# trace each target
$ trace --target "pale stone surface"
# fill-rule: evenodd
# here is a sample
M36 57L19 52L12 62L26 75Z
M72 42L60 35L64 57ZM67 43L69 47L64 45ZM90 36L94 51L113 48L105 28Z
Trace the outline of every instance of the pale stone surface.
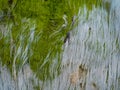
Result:
M120 90L120 51L118 47L116 45L116 40L118 37L118 45L120 45L120 16L119 12L120 8L119 0L111 0L110 2L111 4L109 22L110 22L108 26L108 22L107 19L107 14L106 10L99 8L95 8L90 12L89 13L88 19L86 20L87 13L87 9L85 7L79 11L78 18L79 21L77 26L76 27L72 32L71 30L70 44L66 43L64 49L62 60L61 70L61 74L58 76L56 75L54 80L42 82L36 79L29 66L25 66L23 69L23 72L21 71L20 70L19 75L17 78L17 85L15 84L16 82L10 76L10 74L8 70L4 67L0 66L0 90L11 90L15 90L16 88L19 90L33 90L33 86L34 86L30 79L34 79L35 84L38 85L42 86L41 90ZM91 30L88 29L91 28Z

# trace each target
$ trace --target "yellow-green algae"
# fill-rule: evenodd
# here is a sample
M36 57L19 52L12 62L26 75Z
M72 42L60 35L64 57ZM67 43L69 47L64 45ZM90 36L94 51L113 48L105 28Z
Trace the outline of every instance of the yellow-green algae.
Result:
M59 72L57 73L59 76L60 71L61 55L62 52L63 38L65 38L67 32L70 31L70 25L72 24L72 20L73 16L77 14L80 8L86 6L89 11L92 10L92 6L99 7L103 4L101 0L13 0L13 2L10 6L7 0L1 0L0 3L0 24L5 26L6 28L8 33L1 38L0 39L0 55L1 61L3 65L7 65L10 70L11 71L12 71L13 61L16 56L16 63L15 61L17 73L21 69L22 69L23 64L28 63L29 63L31 68L38 78L39 77L41 80L52 79L54 78L54 73L49 71L54 60L58 60L57 63L58 63L55 67L55 72ZM65 16L66 14L68 23L67 27L63 28L62 29L59 33L57 33L51 37L50 36L50 35L59 30L64 23L63 16L64 14ZM30 38L30 30L33 28L35 32L35 37L34 41L31 42L29 38ZM27 59L28 60L24 63L23 63L25 58L22 56L26 49L27 48L28 48L26 53ZM17 51L20 47L21 48L21 52L17 55ZM13 47L12 51L12 55L10 55L11 49L11 47ZM106 8L109 8L108 4L106 4ZM42 64L46 61L44 65ZM0 27L1 30L3 28L1 27ZM117 44L117 39L116 42Z

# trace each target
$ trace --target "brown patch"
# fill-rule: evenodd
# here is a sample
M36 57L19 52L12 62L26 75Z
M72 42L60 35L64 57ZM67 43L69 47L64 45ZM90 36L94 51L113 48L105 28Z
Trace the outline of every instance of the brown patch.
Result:
M82 88L82 83L80 83L80 87Z
M85 78L87 74L87 68L86 70L84 65L80 65L78 69L77 67L77 70L70 75L70 83L74 85L78 82L79 79L85 79ZM82 86L82 84L79 85Z
M79 68L79 78L85 77L87 74L87 68L86 70L84 65L80 65Z
M80 87L81 89L79 90L85 90L86 82L82 82L81 84L80 82Z
M92 83L92 86L96 88L97 87L95 83Z
M74 85L76 84L79 79L79 72L77 71L75 72L73 72L70 76L70 83Z
M93 90L99 90L99 89L96 84L96 83L93 82L92 85Z

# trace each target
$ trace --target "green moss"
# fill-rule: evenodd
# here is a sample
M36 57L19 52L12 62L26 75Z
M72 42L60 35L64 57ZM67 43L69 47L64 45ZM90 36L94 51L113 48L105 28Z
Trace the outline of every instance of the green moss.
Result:
M41 90L40 87L41 86L34 86L34 90Z
M42 80L50 79L54 79L54 75L57 71L58 76L60 73L61 56L62 51L63 39L68 31L70 31L70 24L71 26L73 16L78 14L79 8L84 6L85 4L88 9L88 10L92 10L93 5L98 6L100 6L101 0L51 0L13 0L13 4L11 5L12 7L9 6L7 0L1 0L0 3L0 10L4 12L6 16L6 20L4 21L9 30L10 31L8 37L7 37L0 39L0 56L4 65L8 65L9 68L12 69L12 64L15 57L16 56L17 56L15 64L16 64L16 69L19 71L20 68L22 68L22 65L25 59L23 56L26 56L22 53L26 53L27 60L30 64L31 69L35 72L37 77L38 77ZM54 33L60 30L61 26L64 24L63 15L66 15L67 17L68 24L66 28L62 28L62 30L54 35L51 35ZM12 57L10 55L10 50L11 46L10 45L10 41L12 38L15 46L15 50ZM34 26L35 24L34 33L34 41L30 41L30 31ZM51 67L54 61L54 58L56 58L57 65L55 67L54 72L51 72ZM12 17L9 18L8 13L9 12L11 12ZM19 48L21 48L21 52L17 53ZM29 51L25 52L25 50L27 47ZM11 28L9 28L10 26L11 24ZM10 63L9 65L6 63ZM89 47L93 48L92 46Z

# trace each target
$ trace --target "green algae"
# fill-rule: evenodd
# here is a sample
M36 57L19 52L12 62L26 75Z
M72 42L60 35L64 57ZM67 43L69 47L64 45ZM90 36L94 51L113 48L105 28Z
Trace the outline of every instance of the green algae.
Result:
M73 16L77 15L80 7L81 9L84 5L85 6L89 9L87 10L92 10L93 6L97 7L101 5L101 0L50 0L13 0L13 4L9 7L7 0L1 0L0 3L0 10L4 12L4 14L3 21L0 21L0 24L3 24L4 21L6 27L8 27L8 35L0 39L0 57L2 61L3 65L7 65L11 72L12 70L13 64L13 60L15 60L16 68L15 66L17 73L21 69L24 64L29 63L32 70L36 75L36 76L42 80L53 79L54 79L56 73L56 71L58 76L60 72L61 54L63 50L62 48L63 42L67 32L71 30L70 27L72 23L72 20ZM60 27L64 24L63 15L66 15L68 24L65 28ZM34 30L34 39L35 40L31 41L30 36L32 27ZM54 72L51 72L51 67L54 62L58 62L57 63L54 67ZM51 37L52 34L56 32L57 31L59 31L60 32L58 33L57 33ZM12 56L10 55L10 51L11 52ZM11 47L12 49L12 53L11 51Z

